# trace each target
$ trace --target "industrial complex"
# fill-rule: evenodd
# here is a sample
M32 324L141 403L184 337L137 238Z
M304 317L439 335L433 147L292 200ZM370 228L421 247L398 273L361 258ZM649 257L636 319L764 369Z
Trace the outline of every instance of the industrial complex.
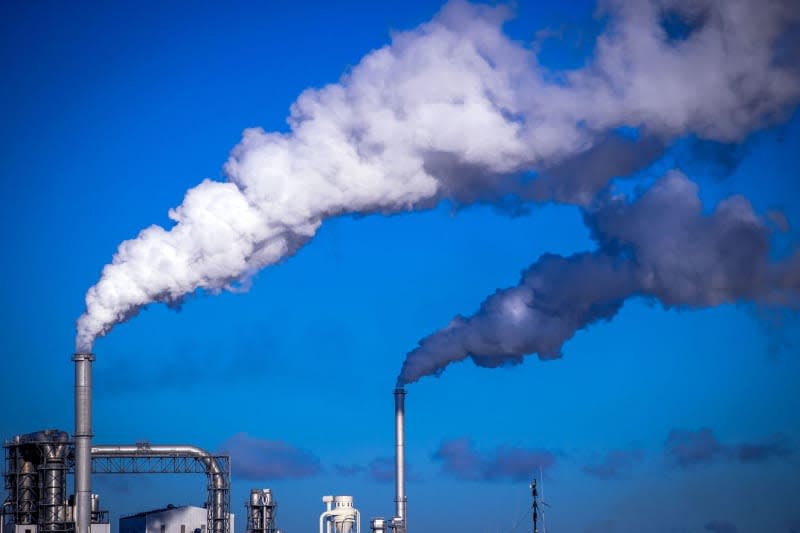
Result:
M234 517L230 503L231 464L229 455L212 453L192 445L158 445L147 442L103 445L92 442L92 353L78 353L71 358L75 364L75 430L73 435L58 429L39 430L7 439L4 444L5 458L4 484L7 494L0 512L0 533L61 533L110 533L109 512L101 508L100 495L92 492L92 474L169 473L204 473L207 478L207 498L203 508L190 506L168 506L161 509L147 510L120 518L118 533L233 533ZM404 411L405 389L398 388L394 390L395 450L395 514L389 518L371 518L369 525L373 533L407 533L406 518ZM319 533L361 533L361 516L351 495L323 495L324 508L319 518ZM246 533L281 533L276 524L277 503L270 488L253 488L246 504ZM74 494L68 494L68 475L73 475Z

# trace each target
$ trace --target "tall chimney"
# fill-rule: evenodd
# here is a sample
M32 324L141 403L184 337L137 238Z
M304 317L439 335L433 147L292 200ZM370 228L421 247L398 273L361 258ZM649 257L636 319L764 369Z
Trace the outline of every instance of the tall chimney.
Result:
M90 526L91 498L91 448L92 428L92 363L96 357L90 353L77 353L71 358L75 363L75 432L73 436L75 443L75 517L76 533L89 533Z
M404 400L406 393L403 387L399 387L394 390L395 402L395 429L396 451L395 461L396 477L396 495L395 500L396 504L395 523L395 533L406 533L406 511L407 499L405 493L405 475L404 470L405 466L404 453Z

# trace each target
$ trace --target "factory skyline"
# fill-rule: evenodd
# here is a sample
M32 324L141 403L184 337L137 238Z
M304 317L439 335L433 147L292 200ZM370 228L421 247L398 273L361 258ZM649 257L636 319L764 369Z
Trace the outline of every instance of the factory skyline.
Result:
M96 442L190 443L233 458L232 506L238 513L252 487L271 487L279 497L282 530L314 529L322 494L352 494L362 514L390 517L393 508L394 452L390 397L398 372L409 387L406 457L412 532L457 527L478 531L508 530L530 511L529 478L543 472L549 528L576 532L599 528L609 531L796 531L800 521L790 502L800 494L797 472L798 289L797 266L800 129L795 95L776 79L767 89L745 83L731 93L759 104L726 108L727 98L704 95L679 126L675 108L641 104L639 128L615 128L600 140L574 139L572 129L557 130L583 148L521 156L502 143L455 161L439 155L423 164L446 193L425 194L427 185L377 202L360 198L352 210L322 203L323 222L303 220L285 238L287 254L246 265L243 276L222 272L200 292L175 292L169 306L125 307L119 316L138 315L95 343L94 433ZM168 228L185 214L165 216L205 177L212 188L232 177L255 190L245 170L219 170L244 128L260 127L289 137L335 91L304 93L291 128L284 121L299 94L334 83L360 88L362 58L380 58L381 45L413 59L414 43L433 43L444 27L467 42L486 40L491 65L520 74L502 61L523 49L551 72L582 72L602 53L595 45L627 4L519 5L511 9L419 1L340 9L316 4L311 14L294 5L197 6L190 11L173 4L142 9L5 6L3 64L13 76L3 91L4 222L9 230L2 270L5 275L2 404L10 406L0 425L4 438L45 428L73 429L71 339L75 318L85 311L82 298L122 242L154 224ZM746 36L764 38L776 55L759 71L759 54L718 66L723 73L797 76L794 34L768 33L770 9L757 24L712 2L705 19L688 17L669 39L695 26L711 36L717 8ZM116 515L206 499L198 480L113 480L94 476L98 491ZM507 181L520 167L545 161L555 153L569 162L518 187ZM603 175L606 160L616 161L606 177L617 195L603 195L604 182L570 177L588 167ZM265 141L255 132L256 149L243 141L230 160L246 168ZM595 120L622 112L610 105L584 109ZM651 71L645 49L639 66L648 77L671 70ZM460 506L484 504L468 519L459 515ZM496 180L489 191L472 164ZM531 335L532 324L547 324L546 335ZM687 53L689 69L707 65ZM532 121L522 110L509 123Z

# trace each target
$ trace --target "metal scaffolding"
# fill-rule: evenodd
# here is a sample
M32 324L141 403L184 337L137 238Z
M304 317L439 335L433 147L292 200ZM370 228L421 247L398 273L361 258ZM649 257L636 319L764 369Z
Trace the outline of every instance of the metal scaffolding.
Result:
M19 435L4 444L5 452L5 467L4 480L8 496L4 503L4 510L7 506L11 511L3 514L3 521L8 515L14 524L25 525L37 525L40 531L52 533L72 531L72 524L68 516L69 508L66 498L66 483L67 473L72 464L71 452L72 444L67 433L57 430L45 430L34 433Z
M202 474L207 473L207 467L201 460L195 457L169 456L160 456L156 457L146 456L114 457L101 457L92 457L92 474L130 473L160 473L164 474L177 473L197 473ZM222 464L229 461L228 456L214 456L221 470L227 470L229 466Z
M5 487L9 494L4 503L0 521L9 518L16 525L37 525L40 531L48 533L71 533L75 530L74 507L66 500L67 474L76 468L75 446L67 433L56 430L46 430L25 435L20 435L5 443ZM230 533L230 455L213 455L197 447L184 445L164 446L141 442L134 445L95 446L91 447L91 470L93 474L205 473L208 479L207 518L209 533ZM95 495L90 496L90 523L108 523L108 513L99 509L99 501Z
M187 473L206 473L208 480L207 512L208 528L209 533L230 533L230 455L213 455L197 447L182 445L167 446L161 445L152 445L146 442L140 442L135 445L97 445L92 447L91 456L92 472L96 474Z
M247 518L246 533L281 533L275 527L275 523L277 504L273 498L271 489L251 489L249 500L245 504L247 512Z

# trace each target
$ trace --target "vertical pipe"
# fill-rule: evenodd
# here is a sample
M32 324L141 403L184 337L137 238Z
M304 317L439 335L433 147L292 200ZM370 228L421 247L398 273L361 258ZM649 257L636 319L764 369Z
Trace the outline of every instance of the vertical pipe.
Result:
M67 452L68 435L60 431L44 431L39 445L42 456L42 462L39 466L39 478L41 490L39 502L39 523L44 531L55 531L63 529L63 524L66 520L65 501L66 497L67 469L65 464Z
M76 533L90 533L91 468L92 409L92 369L91 364L95 357L90 353L77 353L71 358L75 363L75 431L74 435L75 447L75 517Z
M0 533L4 532L5 523L6 519L6 507L12 504L11 503L10 501L5 501L0 508Z
M90 517L91 523L99 523L101 518L100 503L99 494L91 494L90 505Z
M28 461L23 460L18 474L14 474L18 478L15 486L16 494L12 493L12 495L15 499L15 524L37 524L37 507L39 496L37 485L37 474L36 469L33 463Z
M4 532L6 517L6 507L11 505L12 502L8 501L5 501L0 508L0 533Z
M396 453L395 457L396 491L396 515L401 529L398 533L406 533L406 507L407 501L405 493L405 476L404 469L405 465L404 454L404 399L406 392L402 387L397 387L394 392L395 400L395 435Z

